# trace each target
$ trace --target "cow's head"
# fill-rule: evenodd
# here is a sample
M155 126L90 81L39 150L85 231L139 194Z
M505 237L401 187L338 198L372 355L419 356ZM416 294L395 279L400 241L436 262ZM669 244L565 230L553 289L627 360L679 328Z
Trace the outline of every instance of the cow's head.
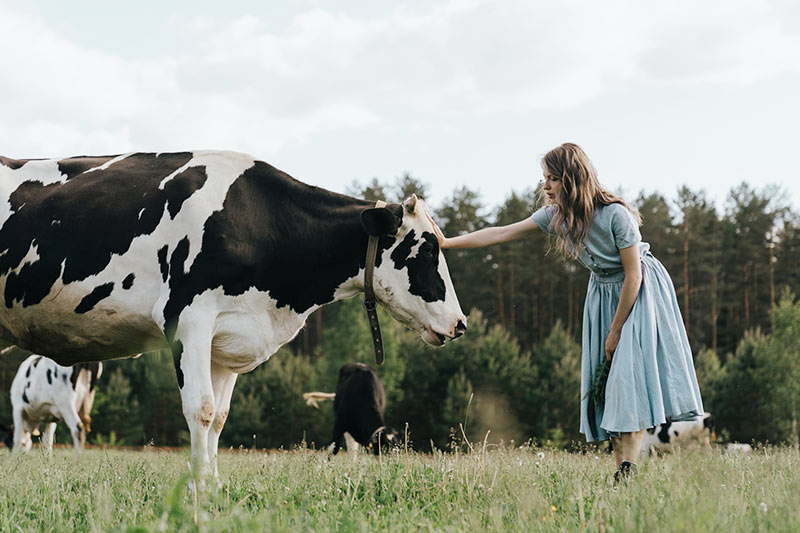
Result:
M424 341L431 345L442 346L447 338L456 338L466 331L466 318L461 309L442 253L439 247L425 201L413 195L400 206L396 204L364 210L361 215L362 226L368 234L381 237L392 236L393 240L389 248L383 250L374 275L374 287L377 298L397 320L420 333Z
M370 442L370 447L375 455L389 452L394 449L398 449L402 447L405 442L402 435L393 428L388 426L383 426L379 428L372 434Z

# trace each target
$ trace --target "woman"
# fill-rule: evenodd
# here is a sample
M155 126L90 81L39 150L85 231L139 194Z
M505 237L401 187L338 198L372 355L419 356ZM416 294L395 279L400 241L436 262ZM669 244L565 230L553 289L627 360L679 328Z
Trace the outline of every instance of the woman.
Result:
M684 420L704 413L693 365L693 360L671 279L662 265L649 251L649 244L640 241L640 215L620 197L602 188L590 159L578 145L566 143L547 153L542 160L544 179L542 191L547 197L546 205L525 220L505 226L488 228L448 239L436 228L441 248L472 248L512 241L542 230L551 235L553 247L563 258L576 259L591 271L584 311L582 342L581 431L590 442L612 439L617 464L616 481L631 474L640 451L643 430L670 420ZM604 358L611 363L605 390L605 401L595 405L588 391Z

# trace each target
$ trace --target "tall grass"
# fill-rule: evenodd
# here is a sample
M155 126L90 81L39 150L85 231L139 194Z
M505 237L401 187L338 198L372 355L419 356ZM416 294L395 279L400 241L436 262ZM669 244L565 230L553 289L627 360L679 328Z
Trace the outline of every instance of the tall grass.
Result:
M220 457L221 486L196 500L187 488L187 452L87 450L77 463L68 450L58 450L49 460L36 450L22 458L0 453L0 531L247 531L326 530L349 531L395 530L608 531L800 531L800 452L787 448L764 448L747 455L728 455L718 450L697 450L655 458L641 465L633 481L616 489L611 486L612 458L589 450L574 454L535 447L450 454L396 453L379 458L363 457L356 461L344 454L329 458L325 453L302 449L289 452L227 452Z

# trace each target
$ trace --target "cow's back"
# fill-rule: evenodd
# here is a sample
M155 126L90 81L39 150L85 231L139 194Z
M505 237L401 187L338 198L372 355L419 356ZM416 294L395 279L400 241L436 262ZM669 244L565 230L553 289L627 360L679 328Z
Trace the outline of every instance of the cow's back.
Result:
M228 152L184 152L165 154L128 154L120 156L80 157L58 160L20 160L0 159L0 187L7 201L0 210L0 292L3 310L0 314L0 333L6 340L54 357L65 363L81 360L96 360L164 347L163 326L159 321L157 305L164 297L171 255L184 240L186 260L198 254L202 244L205 220L215 211L221 209L229 185L254 163L252 157Z

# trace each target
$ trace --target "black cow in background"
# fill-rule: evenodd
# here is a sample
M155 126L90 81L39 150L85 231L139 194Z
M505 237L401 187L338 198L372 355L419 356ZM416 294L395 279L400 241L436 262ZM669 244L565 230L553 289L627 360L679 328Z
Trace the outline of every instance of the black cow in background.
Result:
M9 427L4 424L0 423L0 439L6 446L10 451L13 447L13 427Z
M400 437L396 430L385 425L384 416L386 397L384 388L374 368L362 363L351 363L343 366L340 370L335 394L318 392L310 392L303 395L308 405L318 407L318 401L333 399L335 417L332 444L332 453L336 454L340 450L342 438L346 438L348 451L357 451L359 445L372 450L377 456L381 449L400 445Z

